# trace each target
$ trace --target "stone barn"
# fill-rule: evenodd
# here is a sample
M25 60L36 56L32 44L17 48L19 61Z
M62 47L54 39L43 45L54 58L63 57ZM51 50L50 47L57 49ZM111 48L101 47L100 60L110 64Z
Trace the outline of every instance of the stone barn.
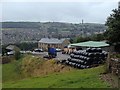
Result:
M70 43L70 41L69 40L64 38L60 39L56 38L42 38L38 43L38 48L40 48L44 50L47 50L48 49L48 45L52 46L50 47L58 48L63 50L66 45L67 47Z

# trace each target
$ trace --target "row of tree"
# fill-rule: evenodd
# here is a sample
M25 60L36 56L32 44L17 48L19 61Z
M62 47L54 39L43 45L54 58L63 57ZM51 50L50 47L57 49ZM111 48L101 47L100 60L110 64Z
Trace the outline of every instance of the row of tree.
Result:
M105 40L105 38L104 34L95 34L93 35L92 35L88 37L84 37L80 36L73 38L70 39L71 44L72 43L76 43L88 41L100 41Z

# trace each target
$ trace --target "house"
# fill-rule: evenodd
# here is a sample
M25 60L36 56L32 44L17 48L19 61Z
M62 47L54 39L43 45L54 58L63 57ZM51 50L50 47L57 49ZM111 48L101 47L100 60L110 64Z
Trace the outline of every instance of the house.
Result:
M70 44L69 40L64 38L60 39L56 38L42 38L38 43L38 48L40 48L44 50L47 50L48 49L48 45L50 45L50 47L59 48L60 49L64 49L64 47L69 45Z

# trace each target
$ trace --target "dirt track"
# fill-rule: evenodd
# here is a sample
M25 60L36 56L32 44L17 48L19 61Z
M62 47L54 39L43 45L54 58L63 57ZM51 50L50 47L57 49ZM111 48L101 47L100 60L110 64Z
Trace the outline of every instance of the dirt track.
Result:
M57 52L57 57L53 59L58 60L62 60L66 59L70 57L68 54L62 54L62 52ZM46 52L42 52L38 54L36 54L42 57L46 55L48 55L48 53Z
M107 82L114 88L118 88L118 77L114 75L110 74L103 74L102 76L101 74L101 79Z

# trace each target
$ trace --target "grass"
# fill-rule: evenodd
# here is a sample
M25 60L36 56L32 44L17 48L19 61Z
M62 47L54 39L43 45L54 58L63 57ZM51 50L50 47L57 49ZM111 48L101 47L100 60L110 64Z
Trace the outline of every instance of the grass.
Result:
M120 58L120 54L113 54L112 53L111 58Z
M2 65L0 63L0 90L2 87Z
M18 61L12 61L11 63L5 64L2 65L2 82L11 81L18 80L22 78L22 75L20 74L18 69L17 66Z
M56 64L54 60L50 60L46 61L42 59L37 56L27 55L24 56L24 57L17 61L13 60L11 63L5 64L4 63L2 70L3 68L2 76L3 74L2 80L3 78L3 88L106 88L111 86L106 82L102 81L100 78L100 74L104 72L104 66L100 66L95 68L85 69L79 70L81 69L74 69L70 67L64 66L66 65Z
M68 72L60 73L55 73L42 76L37 77L33 77L17 81L11 81L3 83L3 88L69 88L67 87L72 88L105 88L110 87L108 83L104 82L101 80L99 75L104 72L104 68L103 66L99 66L99 67L89 69L77 70L76 69ZM11 78L10 76L9 78Z

